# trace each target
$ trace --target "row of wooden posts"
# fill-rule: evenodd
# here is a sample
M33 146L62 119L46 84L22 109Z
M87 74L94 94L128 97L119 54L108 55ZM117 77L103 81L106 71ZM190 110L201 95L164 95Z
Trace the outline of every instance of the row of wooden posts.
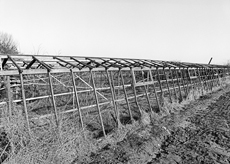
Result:
M144 87L144 93L141 95L146 97L151 112L153 112L148 90L148 86L152 86L155 97L157 107L161 110L161 104L159 101L159 93L162 97L165 91L168 93L170 102L173 102L173 98L182 101L183 99L183 93L188 96L189 92L189 88L194 89L197 87L201 89L202 93L206 90L212 90L214 86L221 85L220 79L226 77L230 73L229 69L201 68L158 68L154 69L156 72L156 76L153 76L152 69L134 69L130 68L130 73L132 77L131 84L134 96L129 98L126 88L124 78L125 75L121 68L118 72L121 82L121 86L123 90L124 94L124 98L121 100L126 102L130 119L133 120L132 111L130 104L130 99L134 99L140 113L141 114L142 112L139 104L138 97L141 96L137 94L136 89L137 87L142 86ZM105 103L100 103L98 97L98 89L96 88L94 71L92 68L89 72L92 84L92 88L96 103L96 104L90 106L97 108L99 118L103 134L106 135L103 119L100 106L104 104L112 104L114 111L115 117L118 123L119 118L118 111L117 102L121 101L116 98L116 88L112 74L113 71L105 70L110 90L111 96L111 100L109 100ZM82 108L80 104L76 82L77 73L70 69L70 72L75 100L75 108L70 112L78 111L80 122L81 127L84 131L85 126L83 120ZM59 130L60 123L59 116L60 113L57 109L53 87L52 75L51 72L47 71L47 78L48 78L50 94L49 97L51 100L53 108L53 114L56 124ZM23 110L27 126L29 132L31 132L30 125L30 121L28 113L27 105L24 86L23 73L19 71L19 75L21 91L21 99L24 111ZM6 85L8 97L8 103L9 119L12 115L12 105L13 101L11 97L10 88L10 76L6 76ZM138 82L135 76L136 71L141 71L143 80L142 82ZM165 80L161 80L159 70L163 72L164 77L165 75ZM145 72L147 72L149 80L145 81ZM195 76L190 76L190 74L193 70L195 72ZM159 90L156 89L156 82L159 86ZM167 83L166 84L166 88L164 88L163 82ZM172 88L170 88L170 81L172 85ZM183 87L184 91L181 91ZM171 93L173 89L174 93ZM62 113L67 113L68 111Z

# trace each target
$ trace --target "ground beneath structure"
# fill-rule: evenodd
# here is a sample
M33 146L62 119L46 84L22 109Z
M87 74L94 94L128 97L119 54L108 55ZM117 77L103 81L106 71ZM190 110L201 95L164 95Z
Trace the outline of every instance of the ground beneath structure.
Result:
M213 93L202 96L199 99L183 105L172 105L174 110L166 111L167 114L147 125L145 124L139 124L133 129L127 133L124 139L114 144L105 144L97 153L91 154L91 163L126 163L169 164L197 164L201 163L208 164L226 164L230 163L230 88L223 88L225 89L220 89Z

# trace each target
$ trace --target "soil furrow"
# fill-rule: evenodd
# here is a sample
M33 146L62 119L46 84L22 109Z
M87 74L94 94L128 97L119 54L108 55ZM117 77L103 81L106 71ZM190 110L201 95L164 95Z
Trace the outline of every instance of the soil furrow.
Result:
M160 152L156 156L150 163L184 163L189 164L196 163L230 163L230 132L229 128L230 124L230 106L230 92L220 96L218 100L210 105L206 110L202 110L196 111L194 115L189 116L186 120L190 124L185 127L177 127L165 140L161 146Z

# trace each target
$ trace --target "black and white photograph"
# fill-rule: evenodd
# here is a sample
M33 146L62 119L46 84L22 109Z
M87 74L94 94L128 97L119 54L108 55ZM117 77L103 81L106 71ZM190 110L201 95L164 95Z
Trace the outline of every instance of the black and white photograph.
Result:
M230 0L0 0L0 164L230 164Z

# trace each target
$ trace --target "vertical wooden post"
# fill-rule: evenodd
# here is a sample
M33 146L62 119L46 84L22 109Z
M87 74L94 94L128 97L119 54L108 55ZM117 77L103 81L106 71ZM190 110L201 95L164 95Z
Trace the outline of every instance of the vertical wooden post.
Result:
M172 85L173 83L173 88L175 96L176 100L177 99L177 95L175 87L173 74L171 68L169 66L169 71L171 75Z
M165 67L163 67L163 73L165 77L166 81L166 83L169 95L170 101L172 104L172 99L170 90L167 77L165 71Z
M152 74L151 69L149 70L150 72L150 77L153 84L153 87L155 95L157 105L160 111L160 109L161 109L158 98L157 93L155 86L155 84Z
M220 77L219 72L220 74L219 68L217 68L217 74L218 82L219 86L221 86Z
M214 86L213 81L211 70L211 68L208 69L208 75L209 73L208 77L209 75L210 86L212 92L213 89L213 84Z
M76 104L75 102L75 108L78 108L79 118L80 116L80 122L82 130L84 130L84 125L81 111L80 106L79 97L78 97L76 85L74 72L73 72L72 68L71 70L70 68L72 81L74 92Z
M213 83L211 73L211 68L208 68L207 72L208 71L207 73L208 77L208 78L210 85L210 89L212 92L213 88Z
M211 88L210 83L208 77L208 73L206 68L204 68L204 75L206 80L207 90L210 90Z
M174 69L176 73L177 82L180 95L180 97L179 101L182 101L183 100L182 91L181 93L180 83L178 75L178 71L175 67Z
M194 84L194 88L198 89L199 85L199 81L198 74L196 66L193 70L194 71L194 75L196 78L192 81L194 81L193 84Z
M194 67L195 77L196 75L195 86L198 90L200 86L201 88L201 86L198 73L198 68L196 67L195 69Z
M12 107L13 103L12 99L12 95L10 81L10 76L6 76L6 79L4 83L5 83L6 89L5 89L7 93L5 94L7 94L8 102L8 111L7 114L8 112L9 122L11 120L12 114Z
M215 79L216 86L218 86L218 80L217 69L215 67L213 70L214 79Z
M193 96L193 97L195 101L195 94L194 90L195 88L190 76L190 72L188 67L187 69L188 74L187 81L187 88L189 88L188 82L189 80L189 84L190 83Z
M99 102L96 89L94 77L93 72L94 71L90 70L91 79L92 81L93 89L95 97L97 107L100 121L103 133L103 134L106 138L106 135L103 121L100 109Z
M48 72L49 86L50 87L51 99L54 110L54 115L56 123L58 130L58 134L59 132L59 122L58 113L56 105L56 100L55 102L53 87L51 75L49 71Z
M212 74L211 70L213 69L209 68L208 71L208 76L210 79L209 78L211 91L213 90L213 86L214 86Z
M152 80L150 78L149 72L150 73L148 70L147 75L147 81L148 81ZM149 85L147 85L147 90L149 90ZM150 70L151 72L151 69Z
M218 87L219 83L219 80L218 69L216 68L215 67L214 72L216 79L216 84Z
M19 72L21 85L21 89L23 102L24 109L26 121L27 122L27 126L29 133L30 134L31 134L30 131L31 133L30 129L29 120L27 107L25 93L24 87L24 83L23 79L22 72Z
M224 80L224 76L225 78L224 72L224 68L222 68L222 78L221 78L223 82Z
M142 112L139 105L136 92L135 83L135 76L134 71L131 67L130 71L132 76L132 85L135 98L135 101L139 111L142 116Z
M186 69L184 67L182 73L183 71L183 74L184 80L186 84L185 83L186 86L186 90L188 96L190 89L189 88L189 84L188 84L189 82L188 78L186 74Z
M118 72L117 85L120 86L120 71ZM120 92L119 88L117 92L118 98L120 94ZM115 92L115 94L116 94L116 93Z
M213 87L217 86L215 75L214 70L214 68L211 68L211 74L213 81Z
M115 103L117 114L117 118L120 122L119 112L120 114L119 110L118 105L116 101L117 99L116 94L114 81L112 72L110 72L110 76L112 88L114 96ZM119 75L119 70L118 72L118 77Z
M153 113L150 101L147 89L146 85L144 84L144 89L147 101L151 112ZM142 69L142 77L144 83L144 74L143 70Z
M113 106L114 108L114 113L116 118L117 124L119 119L117 108L117 106L115 100L115 96L114 91L111 80L109 74L108 69L106 69L106 73L108 80L109 84L112 97Z
M205 75L205 71L203 67L201 69L201 76L203 83L204 89L205 91L209 89L208 88Z
M0 55L0 71L2 71L3 70L2 65L2 59Z
M111 85L112 84L113 93L114 93L114 98L116 100L118 98L116 97L115 84L114 83L113 75L112 72L110 72ZM116 106L117 106L117 104L115 100ZM119 74L119 73L118 74ZM119 76L119 75L118 75Z
M128 110L130 117L131 120L133 120L133 118L130 105L128 99L127 92L126 92L124 80L123 75L121 70L118 71L120 71L119 75L120 73L122 85L125 97L125 99L127 104Z
M188 67L187 70L188 75L187 80L188 80L190 84L192 89L194 89L194 85L191 78L190 73L190 71ZM192 68L192 70L193 70L193 69Z
M227 71L225 67L224 69L224 80L228 79L227 78Z
M220 79L221 77L221 83L223 81L224 75L224 71L222 67L221 70L221 74Z
M187 90L185 87L184 76L182 71L180 67L179 66L179 71L180 69L182 83L186 97L188 95Z
M161 81L159 72L158 67L156 69L157 73L159 86L161 91L161 97L163 97L163 91Z
M198 67L197 69L198 75L200 84L201 84L202 95L204 95L204 87L201 77L200 73L200 69Z
M220 87L221 85L221 80L220 69L218 67L217 71L218 83Z

